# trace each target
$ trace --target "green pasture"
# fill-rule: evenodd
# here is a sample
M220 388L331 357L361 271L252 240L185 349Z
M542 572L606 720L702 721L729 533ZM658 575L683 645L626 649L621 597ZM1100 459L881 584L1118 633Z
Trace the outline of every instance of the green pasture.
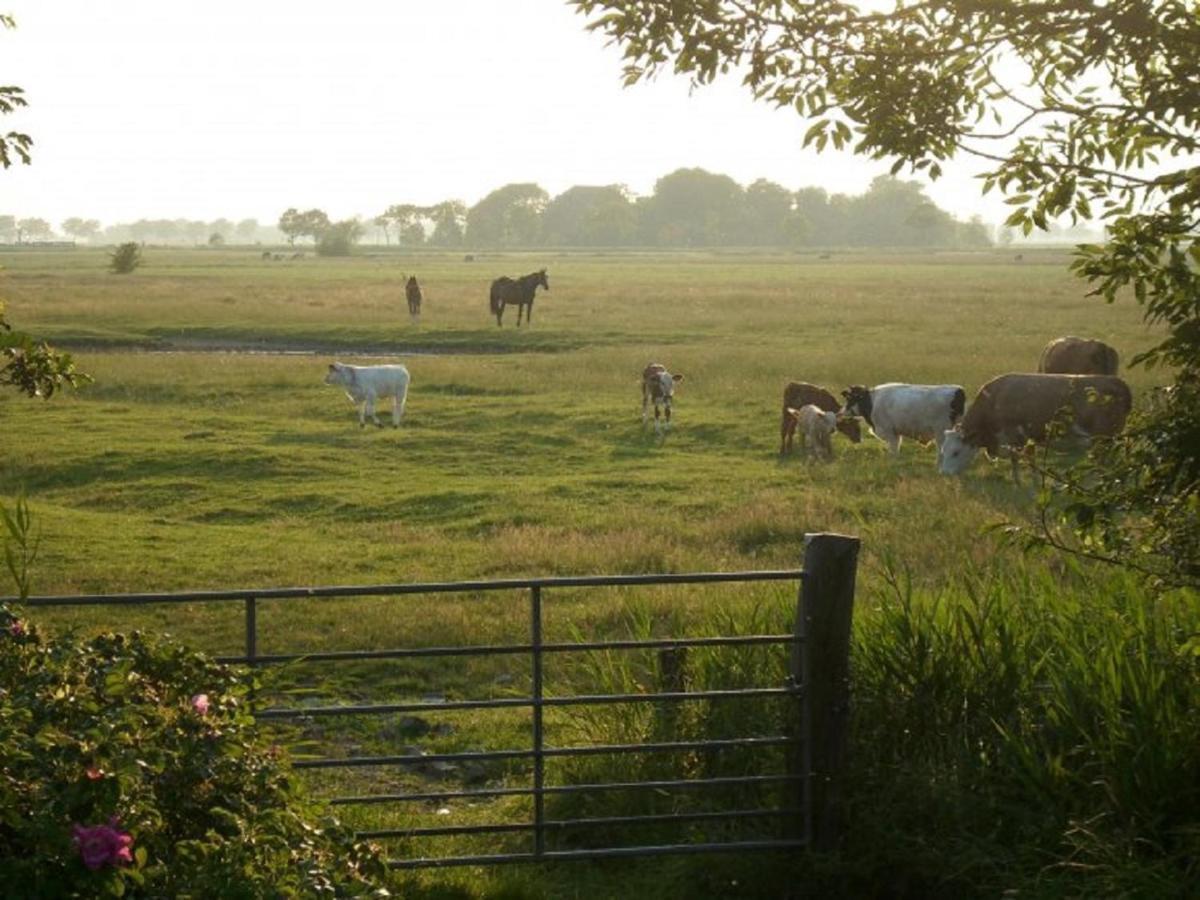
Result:
M436 255L366 252L349 259L263 260L257 250L148 250L144 267L127 277L108 274L103 252L0 254L0 290L14 325L72 350L95 383L47 402L0 394L0 501L27 494L42 538L32 590L47 594L384 583L547 575L798 567L805 532L840 531L862 537L859 617L872 622L898 568L926 592L984 570L1087 594L1108 575L1000 552L985 527L1030 513L1034 486L1012 484L1006 466L979 461L957 480L937 474L933 449L907 443L896 460L870 435L856 447L838 438L830 465L778 457L780 398L787 380L808 380L832 388L895 381L963 384L969 395L996 373L1033 370L1045 341L1067 333L1105 338L1127 359L1158 341L1131 298L1106 306L1067 273L1063 251L904 255L849 253L790 255L581 253ZM527 632L526 597L518 594L262 604L259 652L522 641ZM794 591L775 587L736 591L683 589L560 591L547 597L547 640L787 628ZM415 668L360 664L317 679L293 672L279 687L317 704L337 697L506 696L527 690L527 665L488 659ZM240 650L241 608L185 607L39 613L50 626L154 626L216 653ZM413 377L403 425L362 429L344 394L321 381L331 360L406 363ZM489 281L547 267L551 290L536 297L532 327L516 329L513 309L500 330L486 310ZM640 371L651 360L682 374L672 431L661 441L640 426ZM523 720L463 713L443 739L424 738L428 750L515 746L524 741ZM365 723L333 733L319 725L289 734L299 754L332 741L345 753L373 752L412 736ZM598 681L643 687L653 676L653 659L611 665L590 659L561 665L556 689ZM353 771L337 776L336 790L385 789L401 776ZM408 321L402 276L416 273L426 296L420 323ZM1135 369L1123 372L1139 397L1166 376ZM550 724L562 736L589 723L566 716ZM382 812L358 824L393 824Z
M797 564L804 532L837 529L862 536L869 555L884 550L934 580L992 554L978 528L1027 508L1030 492L983 462L957 481L937 476L932 450L909 445L892 461L880 442L841 443L831 466L778 458L779 401L785 381L799 378L832 387L893 380L962 383L970 393L995 373L1032 369L1047 338L1079 332L1108 339L1128 358L1154 341L1132 302L1107 305L1084 295L1057 252L896 256L613 255L550 253L543 256L369 256L347 259L262 260L257 251L148 251L144 267L128 277L108 274L100 252L6 254L0 285L17 326L71 348L96 383L45 404L14 396L0 398L2 494L25 488L46 531L36 590L44 593L331 584L588 572L716 569ZM405 361L413 377L402 428L359 431L351 403L321 378L332 361ZM532 328L496 327L485 305L491 277L548 267L551 291L537 295ZM673 432L661 443L640 428L639 372L651 360L682 373ZM126 346L185 348L218 343L233 347L318 349L314 354L129 352ZM417 273L427 297L420 325L408 322L400 274ZM1146 372L1130 370L1135 391L1150 385Z

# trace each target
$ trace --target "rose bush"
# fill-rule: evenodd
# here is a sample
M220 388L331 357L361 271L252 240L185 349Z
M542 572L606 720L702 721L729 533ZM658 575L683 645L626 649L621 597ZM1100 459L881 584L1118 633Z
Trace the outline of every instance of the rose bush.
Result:
M24 897L152 896L241 897L382 896L383 865L375 848L358 842L333 819L315 822L319 811L302 799L281 752L258 734L245 702L250 686L234 672L171 641L137 633L48 640L18 610L0 606L0 882Z

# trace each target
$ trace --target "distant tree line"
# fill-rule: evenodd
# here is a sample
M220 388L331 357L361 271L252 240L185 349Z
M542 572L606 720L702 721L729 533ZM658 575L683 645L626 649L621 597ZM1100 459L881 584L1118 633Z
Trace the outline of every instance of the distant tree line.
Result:
M728 176L694 168L677 170L659 179L651 195L636 198L623 185L575 186L553 198L536 183L513 183L497 189L469 208L459 200L428 206L393 204L370 222L389 244L444 247L613 246L678 248L721 246L800 247L806 246L985 247L992 243L990 227L976 217L965 223L933 204L919 182L880 175L862 195L830 194L816 186L793 191L763 178L744 188ZM288 224L281 220L280 229L288 232Z
M322 255L342 255L369 233L379 242L406 247L519 247L548 246L681 248L723 246L770 247L895 247L981 248L992 244L992 229L977 217L963 223L931 202L920 183L885 175L875 178L864 194L848 195L810 186L794 191L762 178L744 187L728 176L686 167L659 178L649 196L635 196L623 185L575 186L554 197L535 183L512 183L494 190L471 207L456 199L431 205L393 204L372 218L359 217L333 222L323 210L288 208L272 226L251 218L239 220L146 219L103 227L96 219L67 218L56 231L47 220L0 215L0 243L42 241L62 234L84 242L114 245L125 243L199 245L311 242Z
M116 224L105 227L96 219L73 217L63 220L56 229L49 221L39 218L20 218L10 215L0 215L0 243L17 243L41 241L64 237L95 244L138 243L192 245L235 243L280 243L284 238L274 226L262 226L256 219L248 218L236 222L222 218L210 221L186 219L141 219L134 222Z

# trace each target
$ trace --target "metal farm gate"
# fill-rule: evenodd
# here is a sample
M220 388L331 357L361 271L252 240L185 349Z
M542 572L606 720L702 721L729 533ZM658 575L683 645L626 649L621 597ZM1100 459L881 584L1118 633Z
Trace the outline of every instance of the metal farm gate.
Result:
M527 834L526 850L390 859L394 869L762 850L834 847L841 829L840 777L846 746L849 634L859 540L834 534L806 535L804 569L742 572L535 578L435 583L167 593L30 597L28 607L241 603L244 608L244 654L217 658L220 662L260 667L293 663L511 656L529 660L532 686L528 696L404 703L257 708L254 715L260 722L510 708L530 711L529 745L513 749L414 755L346 756L298 759L291 765L299 770L527 761L529 784L327 797L333 806L465 802L527 796L532 802L531 820L360 831L364 839L449 837L458 835ZM259 606L306 598L395 597L419 594L527 592L529 604L528 643L300 653L265 655L258 652ZM543 607L555 589L799 581L797 611L791 633L596 641L544 642ZM671 740L565 746L548 746L544 736L544 712L556 708L658 704L660 708L700 700L732 702L770 696L794 702L792 721L784 733L701 740ZM768 774L585 783L547 783L546 761L605 755L752 752L783 747L784 770ZM547 815L547 798L618 791L690 792L716 788L761 787L774 785L785 802L772 807L558 819ZM592 651L640 651L658 652L661 672L659 691L562 695L546 692L544 663L547 656ZM671 676L672 661L690 649L755 646L777 646L788 653L788 677L781 683L731 689L689 690L683 679ZM776 821L773 836L548 850L547 835L594 826L616 829L690 822L733 823L755 820Z

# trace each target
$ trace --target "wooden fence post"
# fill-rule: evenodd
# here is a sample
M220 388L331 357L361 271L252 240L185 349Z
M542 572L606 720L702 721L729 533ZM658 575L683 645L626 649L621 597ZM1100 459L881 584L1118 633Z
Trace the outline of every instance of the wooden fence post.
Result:
M807 736L801 751L803 760L797 771L806 776L803 785L805 831L814 850L836 849L841 839L845 813L842 797L842 783L847 753L850 705L849 650L859 539L832 533L806 534L803 568L805 576L800 589L794 627L797 640L793 646L792 679L803 687L805 698L800 707L808 712L808 722L801 722L801 734Z

